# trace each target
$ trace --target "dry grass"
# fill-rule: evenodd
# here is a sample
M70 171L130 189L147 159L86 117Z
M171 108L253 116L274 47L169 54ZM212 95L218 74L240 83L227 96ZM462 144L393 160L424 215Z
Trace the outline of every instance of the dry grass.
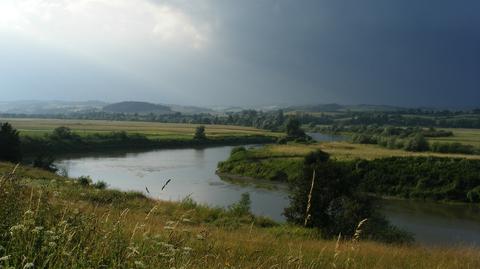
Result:
M320 149L332 155L332 157L340 160L363 159L373 159L396 156L400 157L421 156L450 157L457 158L480 159L480 155L450 154L427 152L410 152L398 149L399 150L394 150L385 148L375 145L356 144L345 142L327 142L323 143L317 143L308 145L300 144L276 145L267 146L263 154L266 155L292 157L296 157L303 156L316 149Z
M444 248L429 248L417 246L393 246L369 242L349 241L331 241L319 240L305 228L281 225L265 229L247 222L236 227L214 225L208 220L215 210L188 203L176 203L150 200L137 196L126 196L120 202L104 203L95 202L89 199L92 195L108 195L112 191L80 187L72 181L35 169L20 167L14 182L27 183L24 195L9 196L5 176L14 166L1 163L0 170L1 180L0 193L10 204L25 203L25 211L17 212L20 217L17 224L12 224L6 237L0 237L0 267L27 268L131 268L480 268L480 250L473 248L460 247ZM7 219L0 219L2 225ZM360 224L356 232L361 230Z

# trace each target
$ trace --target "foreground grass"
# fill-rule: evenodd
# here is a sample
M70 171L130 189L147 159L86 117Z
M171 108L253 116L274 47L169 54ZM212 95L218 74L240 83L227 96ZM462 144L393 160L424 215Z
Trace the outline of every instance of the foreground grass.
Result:
M0 118L0 122L7 122L11 123L13 127L19 130L21 135L40 136L50 133L56 128L60 126L68 127L80 135L87 135L97 133L109 133L113 131L123 131L130 133L142 134L150 138L192 138L198 124L185 124L165 123L145 122L123 121L86 120L50 119L36 119ZM278 136L278 134L263 130L247 127L223 125L205 125L206 129L206 134L211 137L222 136L235 136L258 135Z
M429 248L418 246L396 246L357 241L330 241L320 240L316 231L277 224L254 217L247 213L238 214L235 210L214 209L198 205L189 200L179 203L150 200L138 193L127 193L111 190L99 190L89 186L84 187L75 181L42 171L20 166L12 177L9 173L15 168L9 164L0 164L0 216L0 268L7 268L480 268L480 250L473 248L460 247L444 248Z

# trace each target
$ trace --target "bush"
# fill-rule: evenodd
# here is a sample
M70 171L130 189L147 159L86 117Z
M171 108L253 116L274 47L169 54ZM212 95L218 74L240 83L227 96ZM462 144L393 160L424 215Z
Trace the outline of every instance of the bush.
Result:
M304 176L292 182L291 187L290 206L284 212L288 222L299 225L319 229L323 237L330 239L341 234L345 237L353 236L358 223L364 219L368 219L367 226L364 236L371 239L388 242L391 238L386 238L386 232L391 226L387 220L376 210L375 199L364 194L359 188L359 179L356 174L351 172L353 168L350 164L331 161L326 153L318 151L307 156L304 162ZM397 237L403 237L397 233ZM312 175L315 175L314 182ZM406 237L404 241L409 241Z
M5 124L1 124L0 131L0 161L17 162L21 161L22 158L20 141L19 132L15 129L8 123L3 123Z
M203 140L206 139L205 128L205 126L201 125L203 126L198 126L195 131L194 138L195 139L199 140Z
M239 216L250 215L251 203L250 197L249 193L243 193L239 202L233 204L229 206L229 212L236 216Z
M409 139L406 144L404 149L408 151L420 152L429 150L429 145L427 141L423 135L421 134L416 134L413 138Z
M92 184L92 179L88 176L82 176L77 179L80 185L83 186L88 186Z
M33 162L33 167L42 169L48 171L53 172L57 172L58 170L54 163L54 158L50 156L46 157L43 155L38 155Z
M104 190L102 189L106 189L108 186L109 185L105 182L103 181L99 181L94 184L93 185L94 188Z
M233 155L239 152L246 152L246 148L243 146L237 146L239 147L234 147L231 151L230 155Z

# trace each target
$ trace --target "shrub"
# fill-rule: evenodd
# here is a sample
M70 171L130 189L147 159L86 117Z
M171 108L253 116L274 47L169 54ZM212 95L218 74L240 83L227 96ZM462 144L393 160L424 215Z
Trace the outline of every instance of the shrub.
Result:
M194 138L195 139L199 140L203 140L206 139L205 128L205 126L201 125L202 126L198 126L195 131Z
M102 190L107 188L108 186L108 184L106 182L102 181L97 181L94 185L93 183L93 187L97 189L101 189Z
M19 136L19 132L15 129L8 123L3 123L5 124L1 124L0 131L0 161L18 162L22 159L20 139Z
M233 204L229 206L229 212L236 216L250 215L251 202L249 193L243 193L239 202Z
M92 183L92 179L88 176L82 176L77 179L80 185L83 186L88 186Z

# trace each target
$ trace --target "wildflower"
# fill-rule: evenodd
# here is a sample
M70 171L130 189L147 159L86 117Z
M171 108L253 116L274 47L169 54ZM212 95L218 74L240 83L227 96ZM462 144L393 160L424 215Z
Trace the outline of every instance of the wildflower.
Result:
M185 218L184 219L183 217L182 222L188 223L192 223L192 220Z
M174 225L176 223L173 221L167 221L166 224L168 226Z
M135 261L134 264L138 267L143 268L146 266L140 261Z
M31 210L27 210L24 214L25 216L29 216L34 215L34 212Z
M33 233L40 233L44 228L41 226L36 226L33 230L32 229Z
M169 248L173 248L175 247L171 244L166 243L162 242L160 244L164 247Z
M25 231L26 229L26 227L24 225L20 224L18 225L12 226L10 229L10 231L12 234L18 231Z
M34 264L32 263L29 263L25 264L26 265L22 268L25 269L30 268L34 268Z

